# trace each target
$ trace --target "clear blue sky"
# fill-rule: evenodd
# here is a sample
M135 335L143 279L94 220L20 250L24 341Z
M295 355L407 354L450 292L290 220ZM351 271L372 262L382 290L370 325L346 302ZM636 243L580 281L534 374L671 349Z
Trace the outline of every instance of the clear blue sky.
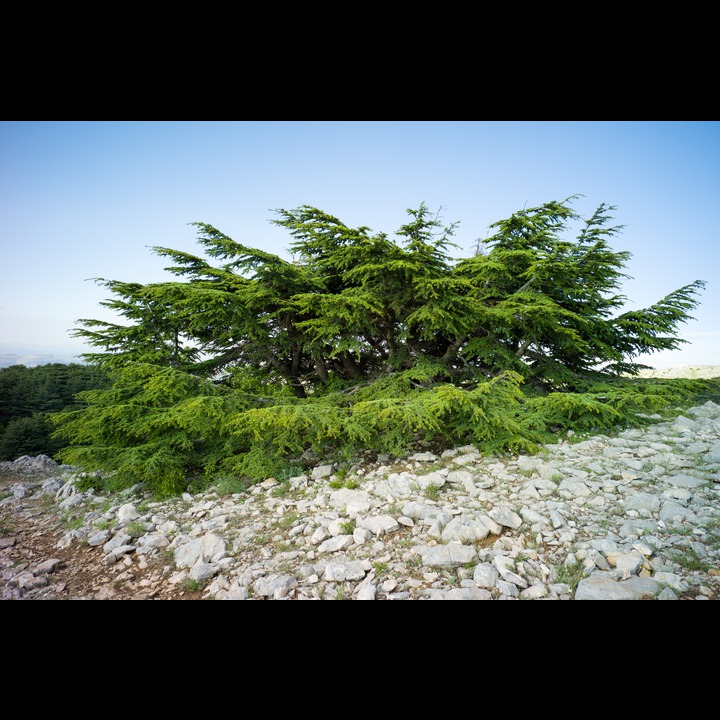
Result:
M488 236L488 225L526 207L583 194L573 207L586 217L602 203L616 206L614 224L626 226L612 241L612 249L631 251L626 310L643 308L696 279L708 281L693 320L680 326L680 335L690 342L679 351L653 354L642 359L650 365L720 364L720 240L717 221L720 196L720 121L5 121L0 123L0 242L2 265L0 292L0 345L73 346L80 352L87 349L69 335L79 318L117 319L99 304L110 294L89 279L97 277L146 283L174 279L162 269L166 263L148 249L155 244L200 254L193 222L207 222L239 242L287 257L291 236L270 223L275 208L293 209L306 203L334 215L350 227L364 225L391 235L408 220L406 210L424 203L433 211L440 209L447 224L457 221L457 256L471 255L476 239Z

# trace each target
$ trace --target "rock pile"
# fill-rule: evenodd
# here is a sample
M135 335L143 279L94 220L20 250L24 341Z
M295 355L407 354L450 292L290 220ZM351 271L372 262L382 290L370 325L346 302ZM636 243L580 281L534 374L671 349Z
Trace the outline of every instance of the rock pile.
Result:
M0 505L0 523L43 499L56 510L79 520L55 542L58 549L81 546L102 565L107 583L93 587L88 599L123 597L164 599L183 588L193 588L199 597L220 600L354 599L359 600L491 600L720 599L720 405L708 401L667 422L578 440L571 435L535 456L485 457L470 445L442 453L419 452L397 461L383 455L342 472L328 464L281 483L271 477L244 492L222 495L218 488L161 502L150 499L137 487L110 498L76 489L77 471L44 458L22 458L1 468L26 475L28 479L9 484ZM4 599L40 599L58 596L52 580L57 561L51 556L23 566L10 559L17 538L0 536L0 588Z

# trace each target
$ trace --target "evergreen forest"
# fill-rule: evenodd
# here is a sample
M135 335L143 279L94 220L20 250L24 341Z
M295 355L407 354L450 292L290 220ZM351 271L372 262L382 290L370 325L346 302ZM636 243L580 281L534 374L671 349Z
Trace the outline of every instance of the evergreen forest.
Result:
M81 392L106 387L109 383L107 375L101 368L83 364L51 363L34 367L15 365L0 369L0 461L12 461L24 455L47 455L52 458L66 443L53 435L55 428L49 418L51 413L81 407L81 400L77 397Z
M453 239L459 223L447 224L424 204L407 211L407 221L393 235L345 225L340 219L312 206L275 210L271 222L289 234L288 258L234 240L209 224L197 223L198 255L155 245L151 251L166 259L169 280L150 284L97 278L111 296L101 304L117 315L117 323L85 317L72 332L93 349L83 359L108 377L108 384L82 390L74 403L52 414L59 459L97 473L106 489L115 490L142 482L159 495L171 495L229 477L251 484L270 476L283 481L321 462L349 463L378 452L399 456L415 448L436 450L473 443L482 453L535 452L573 430L575 437L650 422L664 412L718 392L717 382L702 380L656 380L637 377L652 352L682 347L679 329L697 305L706 281L693 278L644 309L627 309L622 289L630 253L610 247L623 228L613 224L613 206L602 204L586 219L573 210L577 196L518 211L490 227L491 233L470 257L459 257Z

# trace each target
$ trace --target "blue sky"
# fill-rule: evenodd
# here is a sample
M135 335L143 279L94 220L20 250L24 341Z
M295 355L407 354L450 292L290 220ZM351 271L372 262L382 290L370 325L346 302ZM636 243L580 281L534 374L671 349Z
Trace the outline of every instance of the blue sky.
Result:
M489 235L489 225L523 208L580 194L573 208L587 217L602 203L616 206L614 224L626 226L611 242L612 248L633 253L625 271L632 277L623 288L629 310L647 307L679 287L699 279L708 282L692 320L680 326L680 336L690 342L678 351L651 354L641 360L657 367L692 364L720 364L720 248L717 217L720 194L720 121L289 121L0 121L0 245L3 271L0 289L0 350L10 345L88 349L69 336L79 318L117 319L100 305L109 292L91 281L96 277L145 283L174 279L162 269L167 263L148 249L156 245L200 253L193 222L207 222L241 243L288 257L290 235L270 223L274 209L311 205L333 215L349 226L364 226L393 235L408 219L407 210L424 203L433 211L440 210L445 223L460 222L454 238L461 258L471 254L477 239Z

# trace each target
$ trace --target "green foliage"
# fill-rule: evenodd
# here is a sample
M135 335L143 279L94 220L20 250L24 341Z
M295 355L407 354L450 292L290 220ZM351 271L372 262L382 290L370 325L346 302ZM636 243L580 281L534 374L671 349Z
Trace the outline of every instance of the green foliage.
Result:
M720 390L720 380L679 379L647 379L622 377L586 385L583 393L557 392L529 396L524 406L517 415L518 422L525 428L533 431L547 442L552 442L557 436L571 430L577 433L592 432L611 432L619 428L645 425L651 421L649 414L664 413L679 406L687 407L713 389Z
M345 462L367 449L399 455L420 443L442 448L471 442L484 452L531 452L562 429L599 430L642 421L641 413L658 410L708 388L624 378L646 367L636 361L637 355L680 346L676 326L688 319L703 281L696 281L676 290L645 311L620 312L625 298L618 294L629 253L611 251L609 241L621 228L608 226L612 207L603 205L586 221L573 212L571 199L521 211L493 225L487 253L459 260L449 256L456 224L446 226L422 204L397 232L397 241L366 227L349 228L336 218L310 206L277 211L273 223L290 231L292 260L239 244L210 225L195 223L206 258L158 246L153 250L173 263L166 269L182 280L148 285L99 279L116 297L102 304L120 314L122 323L83 319L75 333L98 350L85 357L110 375L113 384L81 394L83 405L54 415L55 439L68 444L59 454L67 461L101 473L108 490L142 482L159 494L172 494L213 479L278 477L312 460ZM562 237L573 222L580 226L575 242Z
M60 411L66 408L78 408L83 404L78 395L85 390L106 386L110 383L105 373L98 368L86 365L53 363L30 368L20 365L0 369L0 461L16 459L21 456L43 454L54 457L64 444L52 436L53 426L48 417L50 413Z

